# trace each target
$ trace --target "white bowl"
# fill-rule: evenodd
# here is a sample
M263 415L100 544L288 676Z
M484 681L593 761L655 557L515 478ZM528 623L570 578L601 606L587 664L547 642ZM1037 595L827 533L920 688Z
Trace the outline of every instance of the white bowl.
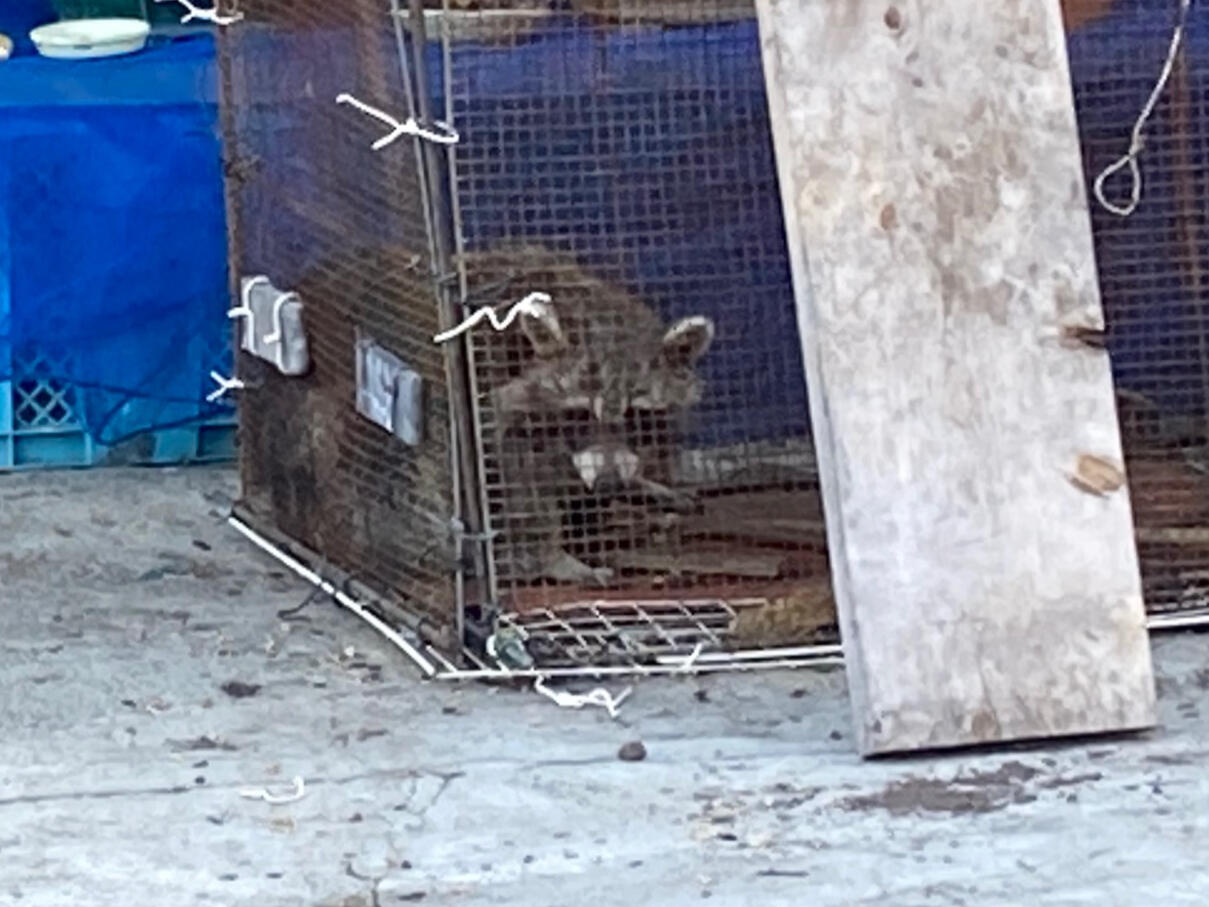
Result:
M150 26L144 20L124 18L98 18L92 19L65 20L33 29L29 35L41 56L59 59L83 59L112 56L137 52L144 48L150 33Z

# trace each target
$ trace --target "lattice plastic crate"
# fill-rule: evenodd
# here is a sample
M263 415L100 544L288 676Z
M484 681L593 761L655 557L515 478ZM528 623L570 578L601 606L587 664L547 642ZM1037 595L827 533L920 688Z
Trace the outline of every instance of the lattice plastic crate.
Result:
M212 35L196 32L153 40L141 54L93 61L78 72L70 67L59 77L47 77L47 62L31 55L9 62L0 88L0 469L191 463L232 457L234 436L232 407L206 405L211 370L230 375L227 255ZM54 0L59 12L71 15L175 13L171 5L131 0Z
M147 431L113 446L99 443L86 428L82 415L81 389L49 374L62 373L63 360L50 357L44 351L26 350L13 353L10 381L0 381L0 471L63 468L80 468L109 465L177 465L227 461L234 458L236 429L234 410L206 416L191 424ZM215 350L216 369L229 368L230 351ZM199 414L202 410L202 384L199 388Z

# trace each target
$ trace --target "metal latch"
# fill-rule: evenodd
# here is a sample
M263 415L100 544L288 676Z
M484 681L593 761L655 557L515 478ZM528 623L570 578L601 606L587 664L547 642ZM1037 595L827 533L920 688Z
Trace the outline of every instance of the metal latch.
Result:
M308 344L303 322L303 304L297 293L278 290L265 275L241 279L241 306L230 314L234 317L242 317L240 345L243 350L273 364L284 375L294 377L307 373L310 365Z
M412 447L418 445L423 437L424 403L424 390L422 377L398 357L358 330L356 342L356 380L357 384L356 405L357 412Z

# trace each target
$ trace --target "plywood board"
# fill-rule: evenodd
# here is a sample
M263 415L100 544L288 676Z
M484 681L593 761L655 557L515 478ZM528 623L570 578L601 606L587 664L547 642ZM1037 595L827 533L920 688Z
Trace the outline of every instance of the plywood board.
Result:
M1109 364L1105 351L1063 341L1063 326L1103 327L1059 3L1055 0L1007 0L985 5L962 0L758 0L762 42L811 403L834 581L860 749L868 754L1146 728L1155 722L1154 685Z

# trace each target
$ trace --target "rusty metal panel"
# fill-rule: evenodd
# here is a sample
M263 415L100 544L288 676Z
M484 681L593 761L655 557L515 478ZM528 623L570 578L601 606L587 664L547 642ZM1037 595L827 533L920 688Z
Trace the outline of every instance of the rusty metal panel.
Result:
M239 371L247 386L240 399L241 514L254 526L275 530L373 589L385 601L426 617L426 634L452 650L460 645L455 584L459 556L453 522L458 516L451 451L451 406L446 355L430 338L441 328L428 215L415 145L410 137L375 152L371 146L386 131L381 123L336 100L342 92L404 119L412 101L404 81L395 25L384 3L269 0L244 10L245 20L224 30L222 41L226 165L233 246L232 269L237 276L267 275L276 286L298 293L305 302L312 368L304 377L287 377L253 357L241 355ZM356 411L357 332L363 332L414 370L424 383L424 438L411 446Z

